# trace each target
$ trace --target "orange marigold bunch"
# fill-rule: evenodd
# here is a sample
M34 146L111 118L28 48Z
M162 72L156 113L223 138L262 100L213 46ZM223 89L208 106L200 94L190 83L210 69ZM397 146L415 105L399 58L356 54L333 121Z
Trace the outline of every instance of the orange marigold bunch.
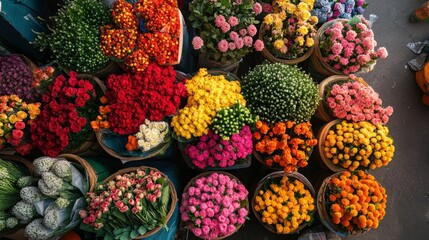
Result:
M299 167L303 167L307 166L309 157L313 147L318 143L314 136L311 128L311 124L308 122L297 124L291 121L281 122L275 124L271 126L261 120L256 123L256 130L253 134L253 139L255 143L255 150L266 164L271 167L280 167L287 171L296 171Z
M113 57L119 59L123 58L134 51L136 45L137 35L137 30L131 29L111 29L111 26L102 26L101 29L101 34L100 39L101 43L100 46L102 51L104 55Z
M133 53L129 55L125 58L125 62L123 63L124 69L133 72L142 72L146 69L149 64L149 55L143 50L140 49L133 52Z
M178 10L168 5L163 5L162 7L157 10L157 14L156 17L154 17L148 20L146 24L146 26L149 31L156 32L164 32L170 34L174 36L179 36L180 32L180 21L179 17L180 17Z
M329 180L325 196L327 202L326 206L332 222L349 232L356 231L374 229L379 226L379 221L382 220L385 215L387 196L385 189L379 184L373 176L362 171L357 171L353 172L345 171Z
M102 105L100 106L99 107L99 114L95 120L90 123L91 126L94 131L97 131L101 129L105 129L110 128L110 125L108 121L108 115L111 111L110 106L105 104L109 103L108 102L108 99L104 96L103 95L100 99L100 101Z
M138 23L138 19L134 13L133 5L129 3L124 0L116 0L113 5L112 11L112 15L113 21L116 25L123 29L130 29L137 30Z

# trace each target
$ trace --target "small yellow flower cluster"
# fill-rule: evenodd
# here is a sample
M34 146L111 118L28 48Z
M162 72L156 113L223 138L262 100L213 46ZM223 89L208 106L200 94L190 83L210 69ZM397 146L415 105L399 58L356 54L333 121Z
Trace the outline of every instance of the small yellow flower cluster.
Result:
M273 47L278 51L284 54L291 52L295 54L301 54L305 51L298 51L299 48L308 48L314 45L315 26L318 22L317 16L311 16L310 12L313 8L314 4L314 0L302 0L298 1L286 0L276 0L274 3L274 13L268 14L264 19L264 24L268 26L266 28L271 33L267 35L273 40ZM285 46L289 45L289 49ZM289 44L291 40L293 43Z
M296 179L283 176L279 184L271 183L269 189L264 190L260 189L256 198L256 203L254 207L255 210L262 215L262 222L271 225L275 226L277 233L282 234L288 234L296 229L304 222L308 222L312 219L312 215L315 209L315 202L309 191L302 182Z
M178 115L173 117L171 124L177 136L189 139L193 137L199 137L208 133L209 128L208 127L211 123L219 110L222 108L228 107L238 102L245 106L245 100L241 93L240 83L237 81L228 81L223 75L215 76L210 75L205 68L202 68L194 77L186 82L186 86L189 96L187 104L184 108L180 110Z
M393 144L393 140L389 135L389 130L387 126L373 124L365 121L361 122L347 122L345 120L333 126L329 131L324 142L324 155L333 162L333 163L351 171L355 170L360 166L371 169L387 165L392 159L394 155L395 148Z

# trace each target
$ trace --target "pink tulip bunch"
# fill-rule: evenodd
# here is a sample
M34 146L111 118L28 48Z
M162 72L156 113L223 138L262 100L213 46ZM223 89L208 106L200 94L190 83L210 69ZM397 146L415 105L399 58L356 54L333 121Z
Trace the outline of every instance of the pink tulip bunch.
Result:
M244 224L248 214L248 209L244 206L247 204L248 190L236 179L224 174L215 172L206 177L206 175L197 179L191 184L187 191L182 194L182 203L180 207L181 219L186 223L188 228L198 237L205 239L214 239L233 234L240 225Z
M320 43L320 47L324 62L345 74L350 74L355 73L361 70L368 69L373 65L378 58L385 59L388 55L386 48L382 47L375 49L377 43L374 38L374 33L369 27L369 23L363 16L356 16L347 22L337 21L324 32Z
M199 138L198 143L194 144L188 144L185 148L185 154L189 156L195 166L201 169L208 167L206 166L224 168L233 166L237 160L245 158L252 153L252 134L249 126L244 126L240 132L231 136L229 140L224 140L217 134L216 134L210 129L208 134Z
M382 107L382 101L379 97L379 94L374 91L372 87L366 86L359 82L352 81L341 84L334 84L329 92L327 96L326 102L335 117L356 122L363 121L369 121L375 125L380 124L387 124L389 118L393 113L393 108L389 106L385 108Z

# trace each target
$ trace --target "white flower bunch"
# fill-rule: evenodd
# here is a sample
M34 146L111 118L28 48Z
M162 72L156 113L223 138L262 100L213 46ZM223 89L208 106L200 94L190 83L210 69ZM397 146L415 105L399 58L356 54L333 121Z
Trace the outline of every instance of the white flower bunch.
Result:
M148 151L159 145L166 137L169 132L168 124L167 123L162 121L158 122L152 121L146 119L144 124L140 125L139 132L135 135L137 139L138 146L143 152Z
M33 163L34 166L37 174L40 175L42 175L42 173L50 171L50 170L54 163L55 161L56 163L57 159L49 157L43 156L45 157L40 157L34 160Z
M53 230L57 228L59 225L59 208L55 203L53 204L52 204L46 209L44 213L43 224L48 228Z
M13 228L17 226L19 221L18 219L14 217L11 217L7 219L6 222L6 227L9 228Z
M32 219L36 213L36 210L33 204L27 202L23 200L15 204L15 205L12 209L12 214L18 219L24 222L26 222Z
M60 161L56 161L52 166L52 169L51 169L54 174L61 178L67 178L67 179L71 178L72 173L71 170L71 163L65 160L58 160Z
M21 199L31 204L33 203L41 200L45 198L37 187L29 186L30 187L25 187L21 189L20 194Z
M18 187L22 189L23 188L30 186L32 186L37 183L37 179L33 178L35 177L29 176L23 176L18 179L17 183L16 183Z
M28 239L33 240L44 240L48 239L49 236L51 231L46 227L43 224L43 219L36 219L26 226L25 231L25 235Z

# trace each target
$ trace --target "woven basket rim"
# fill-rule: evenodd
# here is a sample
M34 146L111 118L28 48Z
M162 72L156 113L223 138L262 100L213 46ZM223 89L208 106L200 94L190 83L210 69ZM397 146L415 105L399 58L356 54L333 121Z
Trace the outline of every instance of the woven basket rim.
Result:
M96 172L88 162L84 159L74 154L70 154L66 153L65 154L61 154L56 157L59 158L64 158L68 161L72 161L81 165L85 170L88 175L89 181L89 192L93 192L95 190L97 182L98 176Z

